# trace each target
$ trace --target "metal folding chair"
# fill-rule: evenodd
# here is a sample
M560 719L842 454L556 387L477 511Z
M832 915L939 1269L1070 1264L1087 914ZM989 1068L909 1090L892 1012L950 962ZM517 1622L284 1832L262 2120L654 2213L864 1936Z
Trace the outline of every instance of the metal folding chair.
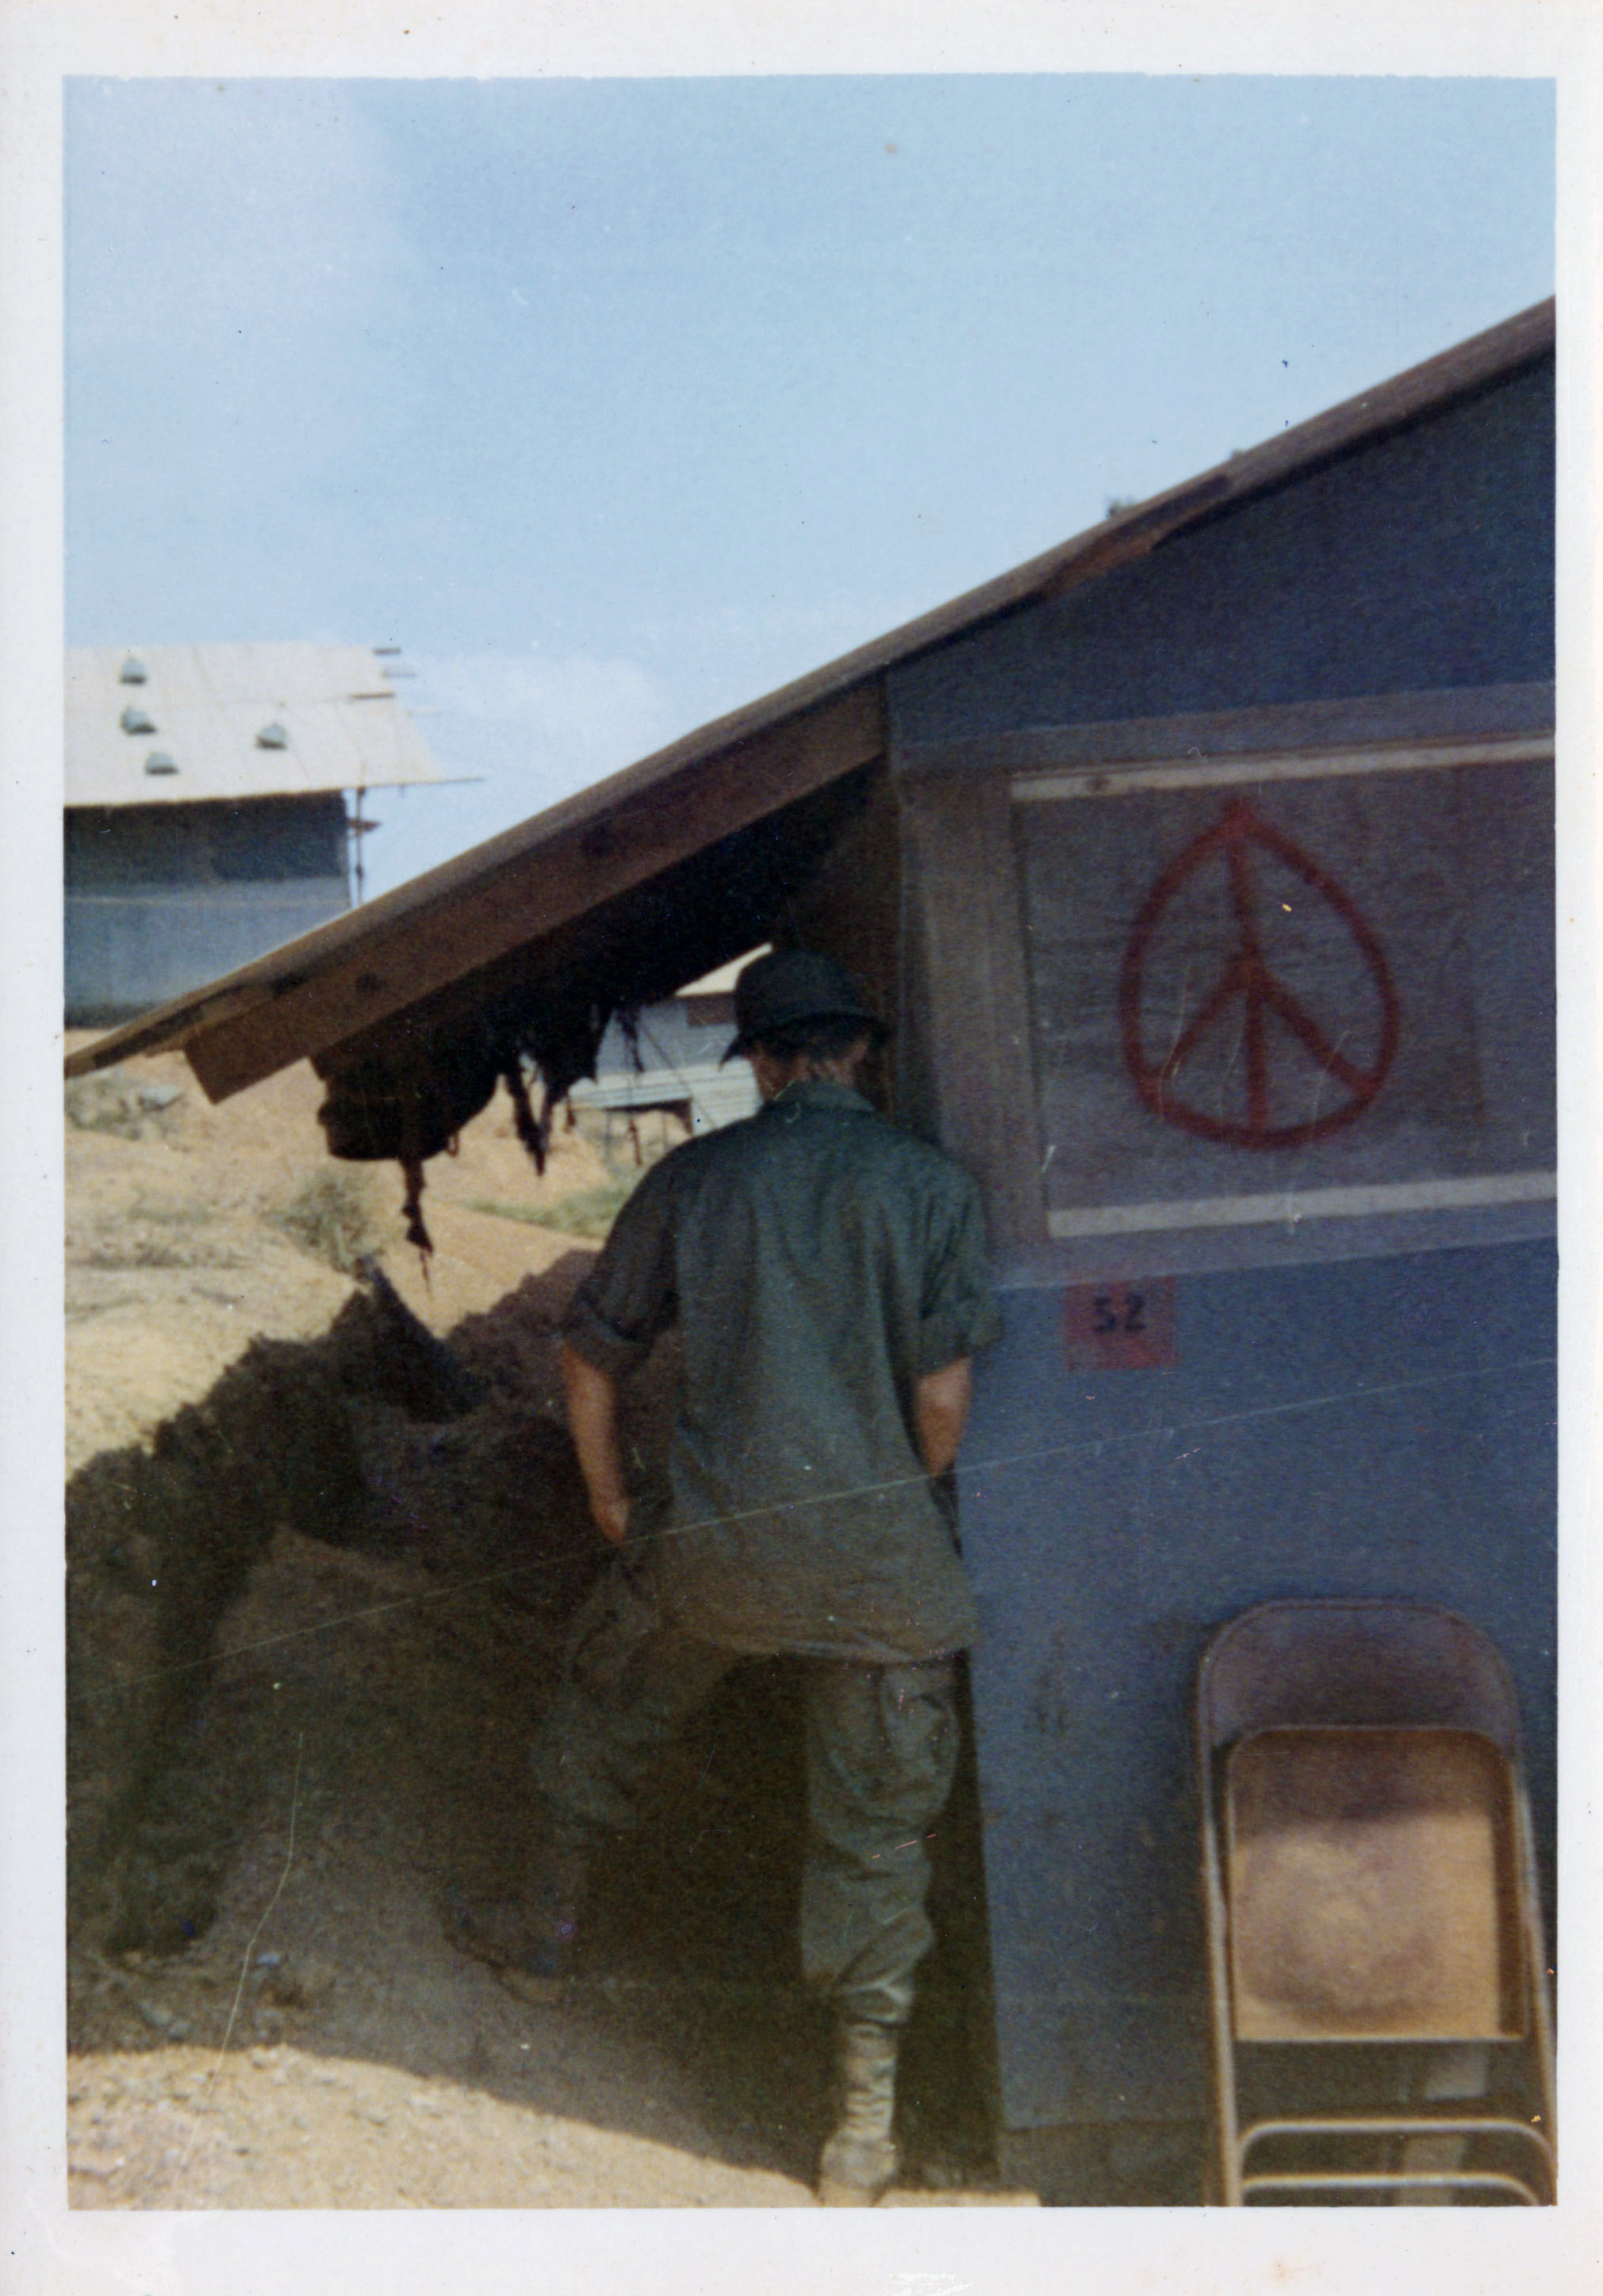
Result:
M1459 1617L1435 1606L1407 1603L1285 1601L1257 1607L1224 1628L1204 1655L1197 1683L1204 1890L1210 1976L1219 2196L1229 2206L1389 2198L1403 2204L1548 2204L1555 2198L1555 2091L1548 1976L1513 1687L1496 1648Z

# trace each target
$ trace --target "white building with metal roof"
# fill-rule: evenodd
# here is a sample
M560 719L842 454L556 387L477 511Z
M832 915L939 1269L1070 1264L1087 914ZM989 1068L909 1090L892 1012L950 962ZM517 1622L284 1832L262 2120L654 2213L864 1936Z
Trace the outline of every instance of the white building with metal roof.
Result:
M398 699L386 652L361 646L278 643L70 649L65 680L66 1007L69 1024L100 1025L126 1020L328 920L350 906L351 855L361 832L360 797L366 790L443 780L417 725Z
M734 988L738 972L768 947L764 945L683 987L672 996L641 1007L629 1021L614 1014L600 1041L595 1080L577 1082L569 1095L573 1104L631 1118L650 1110L667 1110L695 1134L755 1114L760 1100L752 1070L746 1061L724 1059L735 1030Z

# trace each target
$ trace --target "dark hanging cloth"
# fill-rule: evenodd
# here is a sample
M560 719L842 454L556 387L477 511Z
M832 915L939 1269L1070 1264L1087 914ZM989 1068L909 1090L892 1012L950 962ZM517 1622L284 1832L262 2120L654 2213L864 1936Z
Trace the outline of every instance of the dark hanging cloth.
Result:
M407 1237L427 1259L433 1248L421 1211L426 1160L453 1147L458 1134L489 1103L499 1080L512 1101L514 1126L538 1173L544 1173L555 1111L580 1077L591 1076L607 1013L591 1006L557 1032L539 1026L482 1021L456 1037L432 1028L417 1040L393 1049L357 1051L326 1075L327 1092L318 1113L331 1154L346 1160L396 1160L405 1176ZM530 1064L539 1072L541 1093L538 1116L530 1104L528 1074Z

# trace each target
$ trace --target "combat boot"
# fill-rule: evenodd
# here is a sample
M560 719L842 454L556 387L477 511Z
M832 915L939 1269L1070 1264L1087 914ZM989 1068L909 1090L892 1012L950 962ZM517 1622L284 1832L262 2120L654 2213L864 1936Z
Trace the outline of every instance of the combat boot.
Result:
M892 2135L898 2042L898 2029L875 2023L849 2021L839 2028L837 2065L841 2103L837 2126L823 2149L818 2169L818 2200L823 2206L872 2206L898 2173L900 2156Z

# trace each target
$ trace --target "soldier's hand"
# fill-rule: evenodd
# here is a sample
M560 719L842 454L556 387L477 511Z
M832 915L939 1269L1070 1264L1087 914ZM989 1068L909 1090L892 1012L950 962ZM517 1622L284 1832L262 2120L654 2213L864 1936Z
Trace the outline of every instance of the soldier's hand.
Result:
M629 1501L625 1497L592 1501L593 1518L603 1536L612 1544L621 1546L626 1540L629 1512Z

